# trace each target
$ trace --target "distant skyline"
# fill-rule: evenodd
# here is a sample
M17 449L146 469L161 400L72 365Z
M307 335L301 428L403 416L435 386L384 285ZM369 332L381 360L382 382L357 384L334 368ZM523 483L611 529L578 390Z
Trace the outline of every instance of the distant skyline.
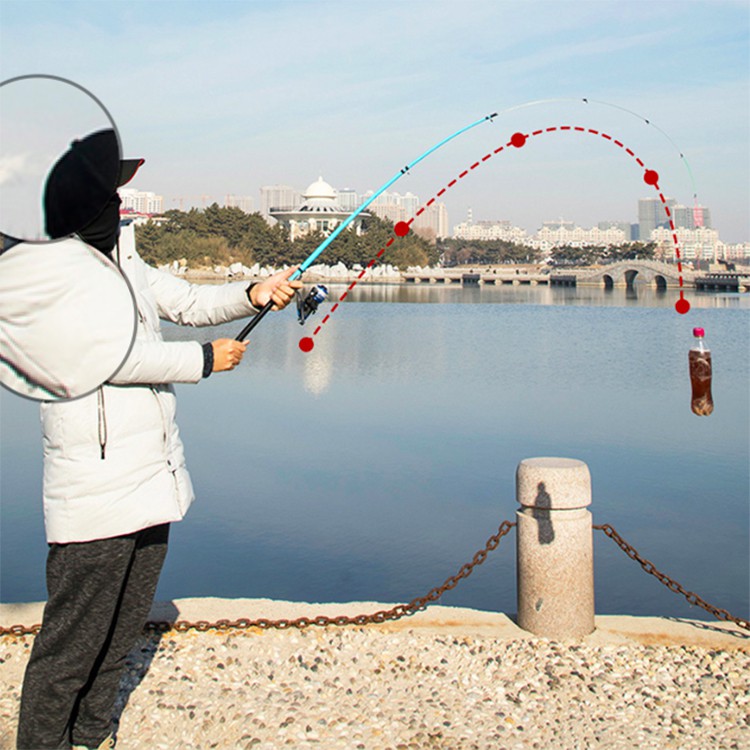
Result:
M295 197L275 201L274 207L291 209L304 203L304 189L276 183L268 186L261 186L259 200L250 195L235 195L211 196L203 193L204 204L191 206L201 210L215 203L225 207L239 207L247 213L260 213L268 216L272 214L263 211L263 190L274 189L294 193ZM166 196L155 195L151 192L141 192L120 189L120 193L123 198L123 207L147 214L162 212L170 208L162 203L169 200ZM470 222L477 225L506 223L516 229L520 229L511 216L499 216L476 218L470 206L463 217L449 217L450 233L453 237L455 227ZM413 216L418 208L428 202L420 196L409 193L403 194L391 189L382 194L378 201L401 206L412 205L414 210L406 209L405 219ZM642 199L631 207L631 217L611 217L595 219L588 228L625 224L629 233L631 227L638 227L640 223L640 206ZM678 228L695 228L688 222L696 203L686 206L678 203L667 194L665 198ZM336 192L345 196L346 200L337 202L348 211L356 208L372 194L372 190L361 192L347 188L341 189L332 186ZM523 227L530 235L546 226L559 224L582 227L582 225L563 216L542 218L535 227ZM138 207L129 197L130 192L137 194L143 203L150 198L156 198L162 209L152 210ZM657 205L654 225L668 226L661 200L647 195L646 200L651 200ZM711 229L711 207L698 204L702 216L706 217L706 227ZM171 207L187 210L192 207L176 205ZM444 205L438 201L435 205ZM372 206L367 210L372 212Z
M126 156L145 157L146 163L132 186L165 195L165 208L178 207L173 198L200 206L202 194L221 202L226 194L258 196L261 185L288 184L302 190L320 175L336 188L376 189L413 158L460 127L495 111L500 115L441 149L392 187L428 199L469 166L518 132L568 124L610 132L660 174L660 188L679 202L691 206L695 191L699 203L711 207L713 223L726 243L750 240L750 13L746 2L662 2L441 0L364 4L338 1L212 2L23 2L0 0L0 67L2 79L36 72L68 77L88 89L108 107L120 131ZM556 131L494 156L444 195L453 227L472 207L475 220L508 218L529 229L559 215L587 227L608 219L634 222L637 199L653 195L632 160L600 138Z

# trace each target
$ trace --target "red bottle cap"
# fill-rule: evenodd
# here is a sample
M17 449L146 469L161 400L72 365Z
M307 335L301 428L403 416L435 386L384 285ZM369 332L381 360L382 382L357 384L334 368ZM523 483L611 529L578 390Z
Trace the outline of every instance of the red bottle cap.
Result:
M697 327L693 329L693 335L696 337L704 337L705 333L704 329L700 327Z

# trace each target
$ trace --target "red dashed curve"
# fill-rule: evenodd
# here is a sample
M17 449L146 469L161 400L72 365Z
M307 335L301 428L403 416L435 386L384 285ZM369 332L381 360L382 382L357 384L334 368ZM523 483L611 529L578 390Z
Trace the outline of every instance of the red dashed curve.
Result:
M394 228L394 234L368 263L358 276L347 288L313 332L313 338L317 336L333 314L370 268L376 264L388 247L392 245L396 239L407 235L413 221L462 179L494 156L509 148L521 148L526 145L528 138L554 132L577 132L601 137L621 149L636 162L639 167L645 170L643 177L645 183L656 190L669 223L675 248L679 278L680 296L675 305L676 312L686 314L690 309L690 303L685 299L681 255L675 224L668 205L658 183L659 175L655 170L646 169L643 161L619 140L606 133L593 129L576 126L555 126L533 131L530 135L516 132L507 143L486 154L449 182L416 211L415 215L406 221L398 222ZM305 352L311 351L315 343L311 337L303 337L299 343L300 349Z

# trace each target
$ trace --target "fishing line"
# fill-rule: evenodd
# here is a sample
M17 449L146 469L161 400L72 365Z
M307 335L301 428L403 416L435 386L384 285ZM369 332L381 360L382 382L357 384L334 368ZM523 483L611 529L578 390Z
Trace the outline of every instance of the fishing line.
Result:
M655 129L665 137L678 153L688 173L690 179L692 190L692 197L697 201L697 190L693 173L689 163L683 152L672 138L665 131L648 119L639 114L634 111L618 105L603 101L583 98L584 103L595 103L614 108L627 113L641 120L649 126Z

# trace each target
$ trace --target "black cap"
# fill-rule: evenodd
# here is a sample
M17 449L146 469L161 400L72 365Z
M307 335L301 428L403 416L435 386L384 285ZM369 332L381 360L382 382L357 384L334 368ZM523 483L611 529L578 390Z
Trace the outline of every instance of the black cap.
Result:
M45 231L52 240L74 234L92 222L103 210L118 188L132 179L144 160L138 159L121 160L117 137L114 129L106 129L91 134L80 140L75 140L52 168L45 183L44 193Z
M124 159L120 161L120 171L117 183L118 187L125 185L133 178L140 167L145 161L144 159Z

